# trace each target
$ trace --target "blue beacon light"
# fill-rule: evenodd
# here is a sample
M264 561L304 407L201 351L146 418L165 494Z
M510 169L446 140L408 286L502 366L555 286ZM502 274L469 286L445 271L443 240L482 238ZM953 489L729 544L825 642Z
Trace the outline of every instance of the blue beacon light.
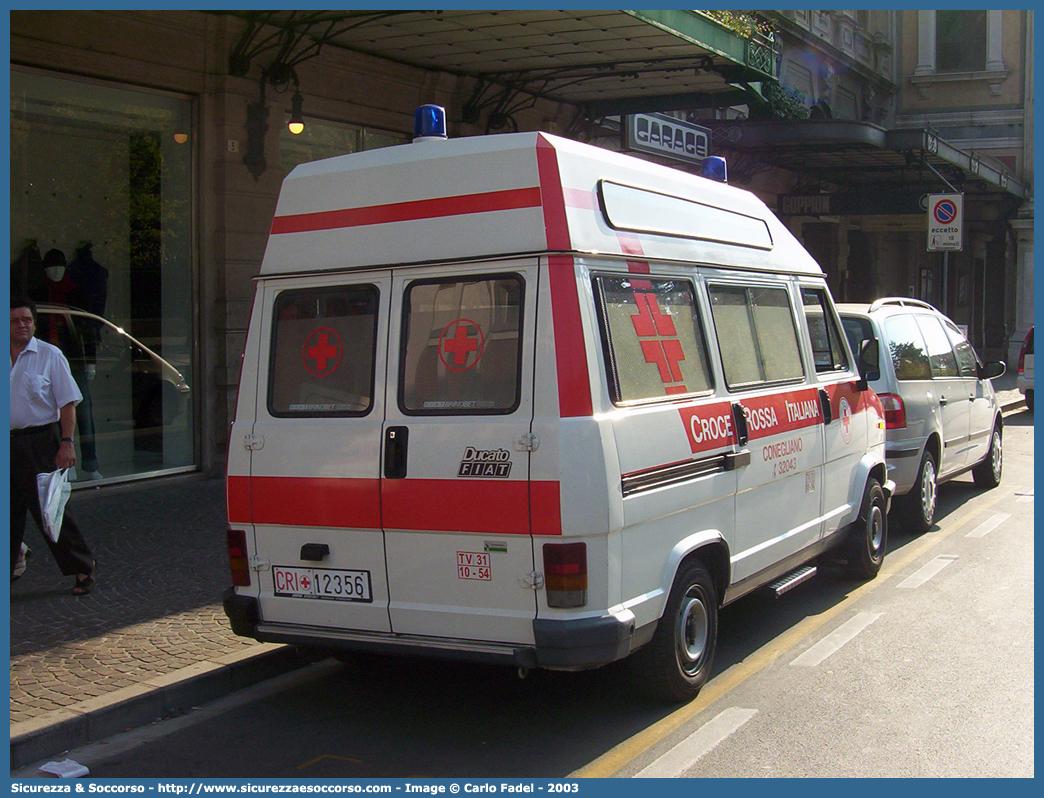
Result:
M719 156L709 156L703 161L702 168L702 176L713 180L727 184L727 169L726 160Z
M442 106L431 104L425 104L416 109L414 117L414 142L423 141L447 140L446 125L446 112Z

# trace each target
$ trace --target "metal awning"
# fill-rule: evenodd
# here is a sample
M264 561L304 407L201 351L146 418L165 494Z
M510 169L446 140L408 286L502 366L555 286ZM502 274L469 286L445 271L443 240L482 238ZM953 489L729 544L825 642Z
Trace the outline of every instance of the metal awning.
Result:
M416 67L475 78L477 83L469 112L507 115L539 98L577 105L589 119L625 113L719 107L745 102L762 82L776 80L776 43L759 35L741 36L698 11L533 10L357 11L220 11L247 23L229 62L231 74L250 75L252 62L265 70L277 63L288 69L317 54L322 47L342 48Z
M1013 177L947 142L930 128L894 129L888 130L869 123L840 120L742 121L700 122L713 130L713 148L720 154L733 154L769 166L785 169L801 175L806 181L815 181L856 190L916 188L926 192L962 191L969 195L1010 195L1021 200L1027 196L1027 188Z

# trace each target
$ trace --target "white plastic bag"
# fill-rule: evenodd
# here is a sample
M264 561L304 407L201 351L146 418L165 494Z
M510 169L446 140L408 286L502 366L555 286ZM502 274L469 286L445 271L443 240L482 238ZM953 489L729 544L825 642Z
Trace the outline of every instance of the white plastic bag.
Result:
M65 507L72 489L68 479L68 469L60 469L53 472L37 474L37 481L38 493L45 534L54 542L57 542L61 528Z

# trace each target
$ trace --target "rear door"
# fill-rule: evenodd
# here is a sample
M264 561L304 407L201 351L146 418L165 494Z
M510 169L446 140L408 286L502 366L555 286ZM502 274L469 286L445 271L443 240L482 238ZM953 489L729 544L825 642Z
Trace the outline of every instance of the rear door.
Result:
M959 374L969 403L969 435L967 465L980 462L986 455L989 449L995 417L993 390L986 379L979 379L978 375L980 362L972 346L962 332L951 322L947 320L942 323L956 355Z
M383 391L377 389L385 373L391 281L390 271L346 276L299 279L264 283L255 421L247 446L250 450L250 511L255 533L256 551L263 570L257 571L261 617L266 622L390 632L384 546L381 527L379 486L381 434L385 408Z
M971 404L968 387L965 379L961 377L955 353L941 322L937 317L924 314L915 314L917 324L924 336L932 375L932 386L938 403L943 439L943 455L939 473L946 473L963 467L969 460L971 421Z
M534 569L529 510L529 457L532 407L537 265L536 259L477 266L401 270L394 275L392 289L395 324L391 337L386 399L386 420L381 439L384 461L381 490L389 585L391 627L394 633L510 643L532 643L536 600L530 576Z

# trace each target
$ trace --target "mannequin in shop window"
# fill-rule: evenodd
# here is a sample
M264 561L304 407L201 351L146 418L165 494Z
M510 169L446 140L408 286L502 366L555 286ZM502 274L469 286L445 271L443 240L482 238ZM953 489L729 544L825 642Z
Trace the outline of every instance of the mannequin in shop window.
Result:
M37 337L60 348L69 362L73 377L83 396L83 400L75 407L81 450L81 466L78 478L82 480L103 478L98 471L94 422L88 383L96 377L96 356L97 332L82 317L60 312L49 313L40 308ZM58 249L51 249L44 255L42 263L43 279L38 282L40 287L33 298L36 302L87 310L88 296L71 278L64 253Z

